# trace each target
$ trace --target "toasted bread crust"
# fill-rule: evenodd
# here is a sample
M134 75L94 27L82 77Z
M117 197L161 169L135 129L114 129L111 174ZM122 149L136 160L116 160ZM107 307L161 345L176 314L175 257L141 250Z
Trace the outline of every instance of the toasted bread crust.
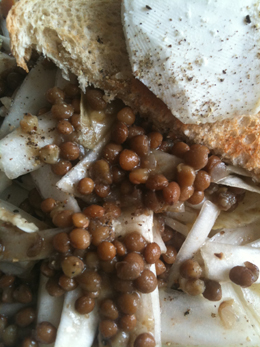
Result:
M77 75L83 90L89 83L105 90L108 100L117 97L121 98L124 102L142 115L150 120L160 129L174 138L184 139L191 143L199 143L204 144L228 163L246 168L246 169L260 175L260 121L258 116L240 116L234 119L203 125L185 125L175 118L164 103L159 99L138 80L133 77L124 41L120 11L120 0L62 0L21 0L11 10L7 18L7 24L10 35L13 53L17 60L18 65L28 71L26 63L30 57L32 49L36 49L51 59L66 72L70 70ZM59 11L59 16L53 15L54 11ZM46 17L46 9L50 15ZM61 26L62 21L67 23ZM80 17L75 17L77 13ZM30 20L26 19L30 16ZM45 16L45 20L41 19Z

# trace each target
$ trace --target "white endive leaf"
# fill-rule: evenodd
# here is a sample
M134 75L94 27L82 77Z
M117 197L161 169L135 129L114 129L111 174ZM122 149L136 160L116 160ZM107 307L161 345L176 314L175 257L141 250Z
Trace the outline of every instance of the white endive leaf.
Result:
M253 183L251 179L241 178L234 175L230 175L226 177L221 179L216 182L218 184L224 185L232 187L240 188L246 190L260 194L260 187Z
M209 201L206 201L203 205L201 210L197 218L184 242L182 246L177 254L175 263L171 266L168 283L168 286L171 287L177 279L179 275L179 268L182 262L192 257L198 251L205 241L213 226L218 216L220 211L218 207Z
M0 138L2 138L19 126L20 121L23 117L24 113L38 114L37 113L41 107L49 107L49 104L46 99L45 96L46 91L54 86L55 74L56 70L46 68L43 63L43 59L40 59L35 66L31 69L29 73L23 82L16 95L9 113L5 118L0 131ZM45 131L45 136L47 133Z
M95 337L98 324L98 313L97 306L95 306L94 310L88 314L84 315L78 313L75 309L75 303L76 299L81 296L81 288L76 288L78 289L66 293L65 296L61 317L56 339L54 346L57 347L91 347L93 343Z
M40 281L38 293L37 312L37 322L38 324L42 322L46 321L50 323L57 328L58 328L60 321L64 298L64 296L56 297L51 296L46 289L46 285L49 278L48 278L41 274L40 277ZM42 347L46 346L45 344L41 344L38 346ZM54 343L47 345L51 347L54 346Z
M38 117L38 124L37 131L31 134L25 132L19 127L0 141L0 169L5 172L6 176L11 179L13 179L30 172L36 170L44 164L39 159L39 149L46 145L54 143L59 144L60 140L60 136L55 129L56 125L56 121L49 112Z
M219 282L230 281L229 277L229 273L232 268L236 266L244 266L244 262L250 262L257 266L260 270L260 249L249 247L251 246L240 246L220 243L212 242L207 242L200 248L201 255L203 259L205 268L205 277ZM260 279L259 277L255 283L260 283Z
M60 190L56 185L60 178L60 177L53 173L50 165L44 165L44 166L35 171L31 173L31 175L43 198L45 199L51 197L57 201L60 201L66 209L69 209L75 212L79 212L80 210L79 206L76 200L72 195Z
M247 308L241 301L232 284L222 284L222 300L218 302L207 301L203 296L190 296L182 292L170 290L160 290L161 315L162 319L162 346L183 346L187 347L194 346L200 347L204 346L211 347L234 347L238 346L251 347L258 347L260 339L259 328L259 322L249 313ZM234 312L231 324L228 327L219 315L219 307L222 302L233 300L234 302L233 306Z

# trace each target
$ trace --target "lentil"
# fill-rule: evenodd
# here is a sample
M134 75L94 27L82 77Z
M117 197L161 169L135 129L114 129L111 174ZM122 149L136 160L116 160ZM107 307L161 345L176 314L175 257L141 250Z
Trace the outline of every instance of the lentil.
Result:
M146 155L148 154L150 149L150 145L148 137L145 135L138 135L134 137L133 137L129 140L129 144L131 149L132 150L138 155L141 157Z
M94 191L98 196L102 198L106 198L109 195L110 191L110 187L109 185L105 185L100 183L97 183L95 186Z
M60 287L59 283L59 279L56 277L53 277L49 278L46 284L46 289L49 294L50 295L54 297L58 297L62 296L65 292L65 290L61 287Z
M103 98L104 94L101 90L93 89L87 89L86 92L86 99L89 106L95 110L100 111L105 109L107 105L106 101Z
M50 344L54 342L56 338L57 329L50 323L45 321L37 325L36 330L36 340L41 343L46 344Z
M63 176L64 175L72 168L72 164L67 160L61 160L51 166L52 172L59 176Z
M166 253L162 254L162 257L165 263L169 264L173 264L174 263L176 258L177 252L175 248L176 247L170 246L172 245L167 245L167 249Z
M52 104L56 104L54 103L59 102L65 99L65 94L61 89L57 87L53 87L47 91L46 96L47 101L51 103Z
M116 144L122 144L127 140L128 136L128 130L127 126L123 123L121 122L117 122L114 126L111 133L111 137Z
M15 289L13 293L13 297L16 301L20 303L27 304L31 302L32 300L32 293L28 285L22 284L15 288Z
M167 187L164 187L163 190L163 197L167 205L172 205L176 203L177 203L180 197L180 193L181 193L178 183L174 182L170 182Z
M202 191L194 191L193 195L187 200L190 204L195 205L196 205L202 202L204 198L204 192Z
M75 143L71 142L63 142L60 146L60 154L63 159L70 160L74 160L78 159L80 152L79 146Z
M65 94L68 98L72 98L80 94L80 90L78 86L75 84L70 83L66 85L64 89Z
M61 134L66 135L70 135L73 131L73 127L71 123L69 121L65 120L60 120L57 124L56 129L57 127L57 131Z
M166 271L166 267L164 263L159 259L160 260L157 260L155 264L156 270L156 275L158 276L162 274Z
M203 296L207 299L211 301L217 301L221 300L222 296L222 291L221 286L218 282L211 280L207 280L205 283L205 289L203 293Z
M95 307L95 303L94 299L89 297L90 296L82 296L78 298L75 303L75 307L76 311L80 313L81 314L87 314L93 311L94 307Z
M48 198L44 200L41 203L41 209L44 213L48 213L51 212L56 205L56 201L52 198Z
M122 169L126 171L130 171L137 167L140 161L140 160L137 154L131 150L125 149L120 153L119 158L119 163Z
M196 175L194 170L191 166L180 163L177 167L177 180L178 184L182 187L192 186L195 180Z
M198 144L193 144L195 145L190 146L190 150L185 153L183 157L186 163L187 164L191 166L196 170L199 170L203 168L207 165L208 161L208 159L209 149L206 147L202 145Z
M144 168L139 168L132 170L129 175L129 179L131 183L136 184L142 184L146 183L149 177L149 173L148 169Z
M20 124L21 130L27 133L29 133L37 131L38 123L38 119L37 117L30 114L25 114L23 118L20 122Z
M150 139L150 148L151 150L156 149L162 144L163 138L162 134L158 132L152 132L148 134L148 138Z
M253 271L247 267L241 266L236 266L232 268L229 273L229 277L232 282L244 288L251 286L256 280L257 280L258 276L256 277Z
M58 283L61 288L66 291L70 291L76 289L78 285L75 279L73 278L71 278L63 274L59 278Z
M128 332L133 330L136 326L137 320L135 315L124 315L120 318L119 323L119 327L124 331Z
M116 249L112 242L104 241L98 245L97 248L97 252L98 256L101 260L108 261L113 259L116 255Z
M84 263L78 257L72 256L67 256L69 257L65 257L63 261L61 262L61 266L64 273L67 277L73 278L81 274L84 269Z
M188 259L181 264L180 269L180 273L183 278L190 279L197 279L201 277L202 273L202 269L198 262L192 259Z
M156 344L155 341L154 337L149 333L143 333L136 337L134 344L134 347L155 347Z
M135 121L135 116L131 108L129 107L124 107L118 112L117 117L118 120L125 123L125 124L129 126L133 124Z
M76 114L74 114L69 118L69 122L71 123L75 130L80 130L81 128L81 126L80 115L75 113Z
M100 306L100 314L107 318L112 320L116 320L119 316L119 313L117 308L114 302L115 301L109 300L111 299L107 299L103 301Z
M99 326L99 330L103 337L106 338L110 338L117 334L118 329L117 325L114 321L110 320L107 319L100 322Z
M145 134L145 130L142 127L134 125L128 128L129 133L128 134L128 139L130 139L134 137L139 135L143 135Z
M146 241L145 240L141 234L137 232L130 232L132 233L128 233L124 238L124 243L128 251L135 252L142 252L146 245Z
M190 150L190 148L186 143L182 142L178 142L174 144L171 152L172 154L178 157L183 158L184 154Z
M118 307L119 309L122 313L130 315L135 314L136 310L137 310L138 300L138 296L134 293L135 294L123 293L125 294L121 294L118 299Z
M157 285L157 281L156 277L153 272L147 269L145 269L139 277L134 281L134 285L138 291L139 290L142 293L150 293L154 291Z
M91 240L89 232L87 230L80 228L76 228L78 229L73 229L71 233L70 231L69 237L71 244L74 248L79 249L87 249L89 246L91 242Z
M105 212L104 208L98 205L95 205L93 204L84 209L83 212L87 217L92 218L100 218L104 216Z
M183 202L186 201L193 195L194 191L194 187L192 186L187 186L182 188L181 187L181 192L180 194L179 201Z
M95 271L91 270L85 270L81 275L77 277L77 281L82 289L86 290L90 292L95 292L100 290L101 288L101 278L99 274Z
M15 316L15 322L18 326L23 328L28 326L33 322L34 322L36 318L36 314L35 309L34 309L31 307L26 307L28 308L24 308L18 311Z
M73 114L74 110L72 106L73 105L71 105L64 103L57 103L59 104L54 104L51 109L51 112L54 118L58 120L61 120L70 118Z
M117 164L119 160L119 155L123 148L121 145L113 143L110 143L104 147L102 154L103 156L110 164Z
M87 228L89 225L89 219L82 213L74 213L72 216L72 221L74 226L78 228Z
M3 332L2 337L3 342L5 346L14 346L16 343L18 335L18 330L16 325L12 324L12 325L7 326Z
M70 241L69 237L66 232L62 232L58 234L56 234L53 238L53 245L56 251L63 253L67 253L70 249Z

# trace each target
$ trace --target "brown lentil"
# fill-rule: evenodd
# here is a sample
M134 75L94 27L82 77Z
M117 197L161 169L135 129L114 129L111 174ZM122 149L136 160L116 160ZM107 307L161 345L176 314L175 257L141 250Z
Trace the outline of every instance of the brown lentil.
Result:
M112 171L113 183L117 184L122 182L125 178L126 176L126 172L118 167L114 166L113 168L112 166Z
M111 218L116 219L121 215L121 209L116 203L112 202L106 202L103 205L104 210L105 208L105 214L106 216Z
M221 300L222 296L222 291L221 286L218 281L208 280L206 281L205 282L205 289L203 293L203 296L207 299L211 301L217 301Z
M186 143L182 142L178 142L174 144L172 150L172 154L178 157L183 158L184 154L190 150L190 148Z
M134 281L134 285L136 289L140 291L142 293L150 293L154 291L157 285L157 279L153 272L147 269L145 269L139 277Z
M70 291L76 289L78 285L74 278L71 278L63 274L59 278L58 283L61 288L66 291Z
M173 264L175 261L177 255L177 251L176 251L175 247L171 246L172 245L167 245L167 249L166 253L162 254L163 261L168 264Z
M119 262L116 265L117 275L120 279L125 280L133 280L139 277L141 273L141 268L139 264L139 262L129 261L125 261Z
M80 152L79 146L75 143L71 142L63 142L60 146L60 154L63 159L69 160L71 160L69 161L78 159Z
M158 276L162 274L166 271L166 267L164 263L159 259L160 260L157 260L155 264L156 270L156 275Z
M129 133L128 134L128 139L130 139L134 137L139 135L143 135L145 134L145 130L142 127L134 125L128 128Z
M199 170L203 168L207 165L208 161L208 159L209 149L205 146L199 144L195 144L191 146L189 151L185 153L183 157L186 163L187 164L191 166L196 170Z
M104 241L98 245L97 248L97 252L98 256L101 260L108 261L113 259L116 255L116 249L112 242Z
M155 341L154 337L149 333L143 333L136 337L134 344L134 347L155 347L156 344Z
M17 288L16 287L13 293L13 297L16 301L21 303L26 304L30 303L32 300L33 299L31 290L28 285L24 284L20 284Z
M129 293L133 292L134 288L133 286L133 282L132 281L122 280L118 278L114 278L113 281L113 286L116 291L123 293Z
M137 167L140 161L140 160L137 154L131 150L125 149L120 153L119 158L119 163L122 169L126 171L130 171Z
M48 198L44 200L41 203L41 209L44 213L48 213L51 212L56 205L56 201L52 198Z
M125 255L126 255L127 251L125 246L122 242L118 240L114 240L113 243L116 249L116 251L117 255L121 257Z
M49 277L53 277L55 274L55 270L50 268L48 265L48 262L46 261L42 261L41 266L41 272L44 276Z
M100 322L99 326L99 330L103 337L108 339L112 337L117 334L118 329L117 325L114 321L110 320L107 319Z
M90 296L82 296L78 298L75 303L75 307L76 311L80 313L81 314L87 314L93 311L93 310L95 306L95 301L94 299L89 297Z
M48 164L54 164L58 162L60 153L60 149L57 145L53 144L49 145L47 145L40 149L39 152L39 157L42 162Z
M34 322L36 318L36 314L35 309L31 307L26 307L28 308L24 308L18 311L15 316L15 322L18 326L23 328L28 326L29 325L33 322Z
M107 300L103 300L100 306L100 314L107 318L112 320L116 320L118 318L119 314L118 310L114 302L115 301L113 301L109 299L105 299Z
M12 324L12 325L7 326L3 332L2 337L3 342L5 346L15 346L17 340L18 334L18 329L16 325Z
M253 272L247 267L241 266L236 266L232 268L229 273L229 277L232 282L244 288L251 286L257 279L257 278Z
M56 251L63 253L67 253L70 249L70 241L69 237L66 232L62 232L58 234L56 234L53 238L53 245Z
M196 296L201 294L204 292L205 288L205 286L204 281L203 281L200 279L192 279L188 280L185 280L184 287L181 288L187 293L192 296Z
M202 269L198 262L192 259L188 259L181 264L180 269L180 273L183 278L190 279L197 279L201 277L202 273Z
M148 134L148 138L150 139L150 146L151 150L158 148L161 144L163 140L163 137L161 133L157 132L152 132Z
M190 204L195 205L196 205L202 202L204 198L204 192L202 191L194 191L193 195L187 200Z
M10 275L3 275L0 279L0 288L3 289L3 288L11 286L14 282L16 278L14 277L16 276Z
M91 238L89 233L87 230L80 228L76 228L71 231L69 235L69 238L72 246L77 249L87 249L89 246L91 242Z
M149 177L149 173L148 169L144 168L137 168L133 170L132 170L129 175L129 179L131 183L136 184L142 184L146 183Z
M72 106L73 105L71 105L64 103L60 103L58 104L54 104L51 109L51 112L54 118L58 120L66 119L70 118L73 114L74 110Z
M81 128L81 126L80 115L75 113L76 114L74 114L70 117L69 122L71 123L75 130L80 130Z
M128 332L133 330L136 326L137 320L135 315L124 315L120 318L119 323L119 327L124 331Z
M180 163L177 167L177 180L178 184L182 187L192 186L195 180L196 174L194 170L191 166Z
M146 155L148 154L150 149L150 145L148 137L145 135L137 135L129 140L129 144L131 149L132 150L138 155L141 157Z
M54 342L56 338L57 329L50 323L45 321L37 325L36 330L36 340L41 343L46 344L50 344Z
M92 236L92 244L95 246L97 246L107 239L108 239L109 235L109 227L105 226L100 226L95 229L95 230L91 232Z
M117 119L122 122L129 126L133 124L135 121L135 116L131 108L129 107L125 107L119 111L117 115Z
M119 155L123 148L121 145L113 143L110 143L104 147L102 154L103 156L110 164L117 164L119 160Z
M138 304L138 296L134 293L135 294L123 293L125 294L121 294L118 299L118 307L119 309L122 313L130 315L135 314Z
M94 189L95 183L94 185L94 181L91 178L87 177L86 177L82 179L78 182L77 188L80 194L87 195L92 193Z
M94 191L96 194L97 195L102 198L106 198L109 195L110 191L110 186L108 185L103 184L99 183L98 182L95 186Z
M103 98L104 94L101 90L95 89L87 89L86 92L86 99L88 104L91 108L95 110L100 111L105 109L107 105L106 101Z
M101 278L99 274L95 271L91 270L85 270L78 278L77 276L77 281L82 289L83 289L90 292L95 292L100 290L101 288Z
M53 87L47 91L46 96L47 101L51 103L52 104L56 104L54 103L59 102L65 99L65 94L61 89L57 87Z
M146 245L146 241L145 240L141 234L137 232L130 232L132 233L128 233L124 238L124 243L128 251L133 252L142 252L144 249Z
M117 259L115 256L112 260L108 261L104 261L100 260L100 266L102 270L106 273L111 274L115 271L115 267L117 263Z
M69 121L65 120L60 120L57 125L56 127L58 132L61 134L66 135L70 135L73 131L73 127Z
M157 263L155 262L159 260L161 254L161 250L158 244L154 242L147 245L144 250L144 256L145 260L148 264L152 264Z
M194 189L197 191L203 191L207 189L209 187L211 178L210 179L210 175L205 171L203 170L199 170L201 171L197 172L196 177L194 183Z
M31 337L26 337L23 341L22 343L22 347L38 347L38 343Z
M72 221L74 226L78 228L87 228L89 225L89 219L82 213L74 213L72 216Z
M52 171L57 175L61 176L65 175L72 167L72 164L67 160L61 160L51 166Z
M151 174L146 182L146 188L152 190L161 190L169 185L168 181L164 175L160 174Z
M83 212L87 217L92 218L100 218L104 216L105 212L104 208L98 205L95 205L93 204L84 209Z
M180 188L177 182L170 182L167 187L164 187L163 190L163 197L167 205L172 205L176 203L177 203L180 197Z
M68 98L72 98L80 94L80 90L78 86L75 84L70 83L65 86L64 91L66 95Z
M128 130L127 126L123 123L121 122L117 122L114 126L111 133L111 137L115 143L120 145L121 144L125 142L128 137Z
M180 194L179 201L183 202L186 201L193 195L194 191L194 187L192 186L187 186L182 188L181 187L181 192Z
M62 269L65 275L71 278L73 278L80 275L84 269L84 263L78 257L72 256L67 256L69 257L65 257L61 264Z
M59 285L59 281L58 277L53 277L49 278L46 284L46 289L49 294L50 295L54 297L58 297L62 296L65 292L65 290Z

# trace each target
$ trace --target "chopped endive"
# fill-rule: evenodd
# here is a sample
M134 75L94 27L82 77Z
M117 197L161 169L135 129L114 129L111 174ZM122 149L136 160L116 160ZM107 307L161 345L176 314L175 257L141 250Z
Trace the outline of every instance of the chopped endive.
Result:
M1 245L2 251L0 255L1 260L12 262L20 262L44 259L50 257L53 253L54 250L52 242L54 236L61 232L68 232L72 229L64 228L58 228L42 230L32 233L28 233L21 231L15 227L4 222L0 222L0 231Z
M154 171L152 171L156 174L162 174L169 180L174 180L175 178L175 174L177 166L182 162L183 162L183 160L171 154L160 151L155 150L151 152L154 157L156 162L156 167Z
M172 266L170 270L168 283L168 287L172 286L178 278L179 274L179 268L182 262L193 257L193 256L200 248L206 240L220 212L219 208L215 205L209 201L205 201L198 216L193 225L182 246L177 254L175 262Z
M56 122L50 113L47 113L38 117L38 125L36 131L31 133L28 133L24 131L19 127L0 141L0 169L5 173L8 178L13 179L30 172L36 170L43 165L38 156L39 149L46 145L54 143L57 144L60 142L60 137L55 128Z
M57 328L58 328L60 321L64 298L63 296L58 297L54 297L50 295L46 289L46 285L48 280L49 279L42 274L40 276L40 281L38 293L37 312L37 322L38 324L42 322L46 321L50 323ZM40 344L40 347L46 346L45 345L45 344ZM54 346L54 342L53 344L49 344L50 347Z
M47 226L44 222L40 221L34 217L24 211L9 203L5 201L1 200L0 201L0 219L1 221L9 223L23 231L28 232L34 232L40 230L46 229Z
M220 282L230 281L229 277L229 273L232 268L236 266L244 266L244 262L250 262L260 268L260 249L247 246L240 246L228 244L212 242L207 242L201 247L200 252L204 262L205 272L206 278ZM260 283L259 277L256 281L256 283Z
M72 195L61 190L57 187L57 183L59 180L59 176L55 175L52 171L50 165L44 165L44 166L35 171L31 173L33 179L43 198L47 199L51 197L55 200L61 202L62 206L75 212L79 212L80 210L79 206L76 200Z
M252 180L244 178L243 179L234 175L230 175L217 181L218 184L224 185L232 187L240 188L249 191L254 192L260 194L260 187L253 183Z
M96 330L98 325L98 311L96 306L93 311L88 314L84 315L79 314L75 309L74 306L76 300L81 294L81 289L76 289L66 293L65 296L61 317L56 339L54 346L57 347L69 347L73 346L82 347L91 347L93 343L96 334Z
M183 346L188 347L195 346L200 347L204 346L217 347L234 347L236 346L255 347L259 346L260 333L259 332L259 321L252 316L231 283L222 285L222 298L220 302L214 302L207 300L201 296L194 297L178 291L168 290L160 290L161 315L162 319L162 346ZM220 316L222 310L220 306L223 307L226 302L230 302L230 299L233 303L229 310L229 326L226 324L225 317ZM223 310L223 315L228 313Z
M37 114L40 108L49 106L49 103L46 101L45 96L46 91L54 85L55 71L51 69L46 68L43 63L43 59L40 59L36 65L32 68L28 75L25 79L20 88L15 96L12 106L9 113L6 117L0 129L0 138L2 138L19 126L19 121L23 118L23 114L26 113ZM48 133L46 131L45 135Z
M220 214L214 225L213 229L232 229L246 225L254 222L260 219L260 198L259 194L247 191L245 194L244 199L239 203L237 207L232 213L223 211Z
M173 229L177 231L186 237L187 236L189 232L189 228L184 224L170 217L166 217L165 220L165 224Z

